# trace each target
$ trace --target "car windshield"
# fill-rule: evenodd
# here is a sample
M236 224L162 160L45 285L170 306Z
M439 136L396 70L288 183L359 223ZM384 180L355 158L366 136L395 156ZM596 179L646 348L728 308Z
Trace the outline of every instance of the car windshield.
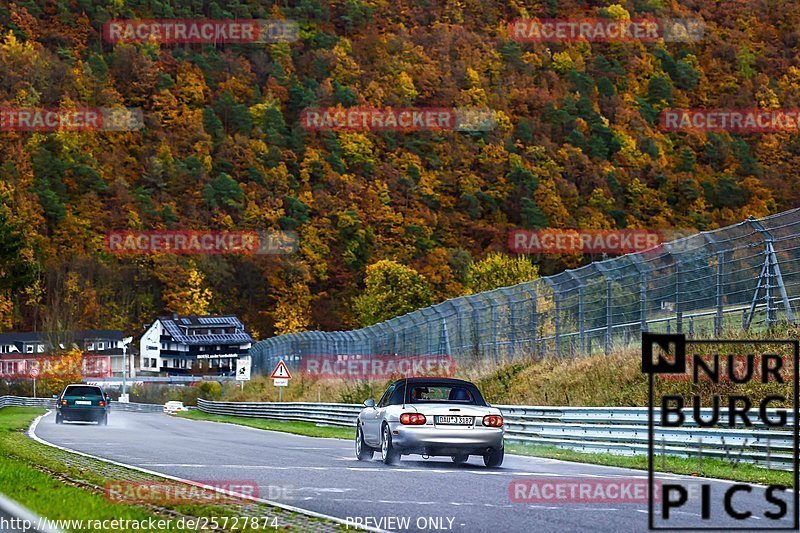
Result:
M482 399L475 389L471 387L460 385L422 384L410 385L410 403L461 403L475 405L483 405L484 403Z
M101 389L96 387L88 386L71 386L66 389L64 396L103 396Z

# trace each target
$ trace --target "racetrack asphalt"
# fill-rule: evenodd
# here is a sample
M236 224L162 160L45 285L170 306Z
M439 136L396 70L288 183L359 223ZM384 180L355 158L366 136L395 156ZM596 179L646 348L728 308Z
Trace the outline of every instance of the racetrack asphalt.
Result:
M598 502L572 501L562 498L556 500L515 502L509 489L516 480L557 480L564 486L573 481L596 483L647 483L647 472L507 454L502 468L485 468L480 457L471 457L466 465L454 465L449 458L423 459L419 456L404 456L399 466L386 466L377 459L365 463L355 459L353 441L307 437L240 426L179 418L159 413L114 412L112 408L108 427L76 423L55 424L53 413L43 418L36 428L36 436L54 445L192 481L255 481L259 487L259 497L381 529L403 531L526 532L603 532L646 531L648 527L648 507L646 503ZM657 525L686 529L691 527L755 529L792 526L794 507L793 492L777 493L787 504L788 512L782 520L771 520L763 514L778 508L765 500L764 488L756 486L749 492L738 492L731 498L734 509L754 513L746 520L734 520L725 513L722 494L733 486L732 482L658 473L657 482L689 485L689 503L673 511L669 521L657 520ZM710 519L702 520L700 508L701 482L711 485Z

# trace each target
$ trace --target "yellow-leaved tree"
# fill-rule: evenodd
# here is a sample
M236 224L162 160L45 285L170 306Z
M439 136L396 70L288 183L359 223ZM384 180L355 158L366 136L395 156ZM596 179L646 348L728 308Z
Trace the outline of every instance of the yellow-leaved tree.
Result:
M515 257L500 253L490 253L483 259L470 265L467 275L467 286L472 293L487 291L520 283L533 280L539 277L538 267L531 262L528 258L523 256Z
M74 348L66 352L57 353L47 357L48 368L44 369L40 375L43 379L47 394L60 394L63 389L68 385L74 383L80 383L83 379L83 352L78 348Z
M165 306L169 311L183 315L203 315L208 314L213 295L211 289L206 286L205 277L202 272L197 269L194 263L190 263L189 268L185 270L176 264L169 265L162 262L157 271L157 275L164 285L162 291L162 297Z
M415 270L411 268L391 260L381 260L371 265L366 268L365 291L354 300L354 310L363 326L368 326L423 307L429 306L431 302L431 293L427 279Z
M311 317L311 297L310 290L307 284L302 282L296 282L286 289L281 291L279 295L275 310L273 313L275 320L274 326L276 335L298 332L307 330L309 326Z

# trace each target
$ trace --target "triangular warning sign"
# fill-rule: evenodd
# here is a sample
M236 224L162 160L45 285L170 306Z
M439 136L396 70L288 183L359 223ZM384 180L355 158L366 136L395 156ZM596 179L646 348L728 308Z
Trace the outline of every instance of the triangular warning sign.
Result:
M284 378L289 379L292 377L285 363L281 360L276 366L271 375L270 378Z

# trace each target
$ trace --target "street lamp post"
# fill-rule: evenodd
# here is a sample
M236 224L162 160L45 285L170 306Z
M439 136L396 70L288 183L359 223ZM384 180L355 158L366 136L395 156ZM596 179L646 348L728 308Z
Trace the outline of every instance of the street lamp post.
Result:
M122 392L120 398L120 402L124 403L128 403L127 384L127 379L126 381L128 370L127 351L128 345L133 341L132 337L125 337L122 342L123 356L122 388Z

